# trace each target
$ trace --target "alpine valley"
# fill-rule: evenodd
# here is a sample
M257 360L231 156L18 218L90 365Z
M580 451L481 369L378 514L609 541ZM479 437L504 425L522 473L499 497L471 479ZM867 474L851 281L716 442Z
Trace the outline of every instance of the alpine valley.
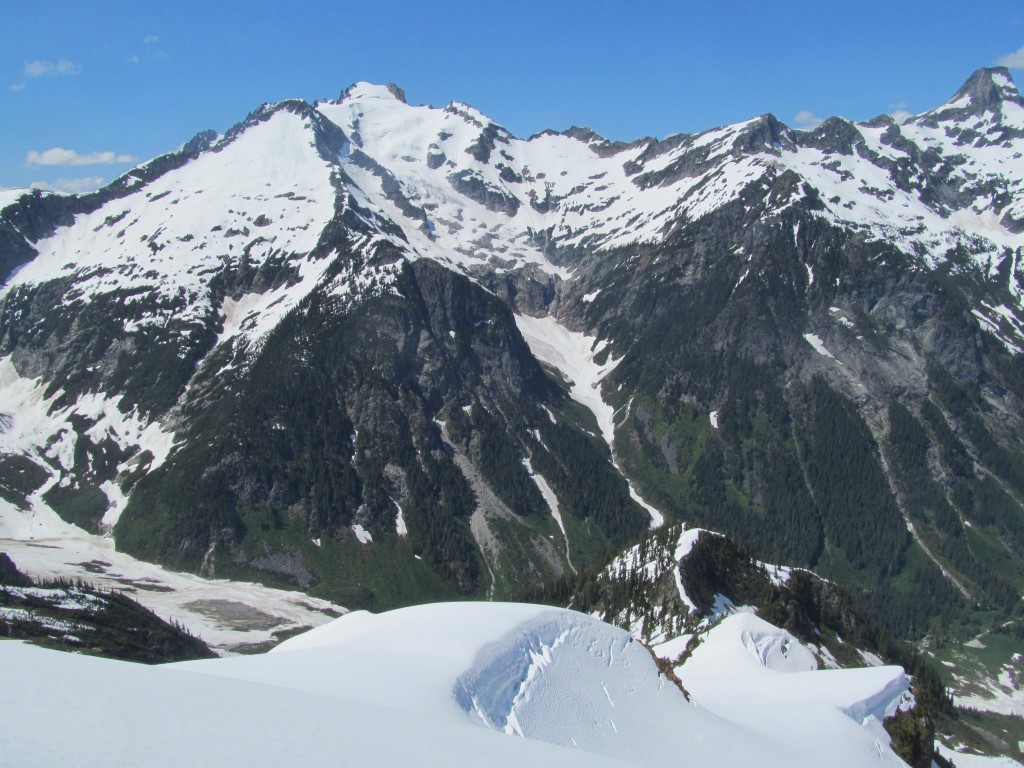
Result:
M852 682L798 691L741 681L716 689L717 663L739 669L735 648L757 651L763 668L903 664L930 719L952 709L944 685L982 707L995 694L1019 720L1024 694L1016 687L1024 632L1024 99L1005 68L976 71L946 104L898 123L887 115L863 123L832 117L811 130L793 130L769 114L698 134L615 143L581 127L516 138L477 109L410 105L397 86L352 85L335 100L262 105L224 135L208 131L89 195L0 191L0 549L33 578L82 578L130 589L219 649L260 648L348 609L401 610L374 617L354 613L263 660L194 661L169 674L183 697L203 666L231 679L234 698L346 648L369 652L388 633L425 632L427 648L445 648L439 625L472 625L465 606L404 609L423 602L532 599L587 610L653 645L724 744L740 700L742 727L782 733L765 703L774 698L793 703L791 717L826 698L882 741L864 741L847 754L850 766L893 759L879 723L905 703L908 683L896 666L861 670ZM545 705L492 693L510 647L570 660L536 684L532 665L514 684L553 686L557 671L595 665L593 648L629 643L627 635L576 614L478 605L484 628L462 640L456 701L487 726L557 744L569 744ZM587 748L609 759L664 764L689 746L671 740L625 755L606 732L588 736ZM829 745L774 744L763 764L830 761ZM663 676L634 716L658 720L683 704L665 700ZM766 741L738 740L709 764L747 763ZM943 662L944 683L902 641ZM976 727L1014 753L1014 733ZM301 710L315 706L298 683L288 692ZM123 671L126 690L144 691L145 679Z

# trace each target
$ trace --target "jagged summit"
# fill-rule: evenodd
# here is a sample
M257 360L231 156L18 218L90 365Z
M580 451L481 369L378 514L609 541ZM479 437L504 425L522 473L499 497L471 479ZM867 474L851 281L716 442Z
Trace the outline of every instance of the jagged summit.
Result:
M906 122L933 125L940 121L963 119L970 114L981 117L991 112L999 119L1002 105L1010 104L1024 108L1024 100L1008 69L1004 67L983 67L974 72L947 102L911 118ZM408 103L404 90L393 83L381 84L359 81L349 86L341 92L336 103L369 100L375 100ZM773 115L765 114L743 123L753 143L747 150L766 144L770 146L778 144L781 137L790 130ZM575 139L589 145L602 145L610 143L605 137L590 128L574 126L562 131L547 129L532 135L530 139L546 136L559 135ZM443 110L449 113L457 115L479 128L496 123L473 106L454 99ZM823 122L824 130L819 126L805 133L818 135L838 133L845 134L839 143L849 145L854 124L844 118L832 117ZM863 124L868 127L888 126L892 117L884 115ZM615 142L618 147L633 145L652 140L648 138L627 143ZM678 141L681 134L666 138ZM711 129L702 133L709 134L718 129Z
M379 607L425 598L510 594L526 562L535 581L587 566L587 555L626 542L660 518L692 521L758 542L769 557L881 584L905 567L878 604L914 597L897 591L914 579L961 595L920 547L946 554L973 601L1007 609L1022 568L1009 584L963 547L961 519L994 547L1007 539L1019 556L1024 522L1003 532L989 506L1016 522L1024 479L1017 467L1024 329L1024 130L1024 109L1006 70L983 70L945 107L910 122L826 120L814 131L792 131L769 114L701 132L619 145L581 128L519 139L469 105L409 106L396 86L355 83L335 102L290 101L260 108L236 127L137 168L90 198L0 197L0 273L10 274L0 300L0 415L12 422L0 435L0 480L25 489L19 509L46 508L94 531L112 529L120 551L207 573L312 586L346 604ZM953 504L934 520L914 506L917 486ZM886 424L894 420L922 451L897 457ZM862 486L874 494L863 510L845 492ZM814 456L858 452L850 467ZM1005 494L977 466L1007 474ZM891 448L903 474L874 457ZM0 529L29 530L20 513ZM540 363L565 373L569 393ZM980 437L986 423L994 428L994 448Z
M1004 67L981 68L972 75L947 103L909 119L904 125L913 133L915 128L938 129L958 146L991 147L1010 148L1007 142L1024 136L1024 101L1008 70Z
M568 129L555 133L582 141L587 144L594 143L602 143L607 142L606 138L590 128L573 125Z
M934 126L939 122L952 122L965 121L972 117L986 119L991 117L999 121L1005 120L1007 107L1013 110L1024 107L1024 101L1008 69L1004 67L985 67L977 70L966 80L949 101L908 120L910 124L917 123Z
M393 83L389 83L381 85L363 81L359 81L347 87L339 96L339 101L359 99L377 99L396 100L404 103L408 103L403 89Z
M1021 95L1008 69L1004 67L980 68L971 75L946 106L958 105L964 100L968 101L973 112L980 112L990 110L998 107L1004 102L1008 101L1024 106Z

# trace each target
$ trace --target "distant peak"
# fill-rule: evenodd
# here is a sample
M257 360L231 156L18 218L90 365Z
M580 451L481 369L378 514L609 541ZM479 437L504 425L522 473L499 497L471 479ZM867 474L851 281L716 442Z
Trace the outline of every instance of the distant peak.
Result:
M587 144L605 142L605 138L596 132L589 128L572 125L569 129L561 132L562 135L579 140Z
M341 93L339 100L343 101L351 99L377 99L396 100L402 103L407 103L404 91L394 83L389 83L382 85L365 82L358 82L351 85Z
M196 155L209 149L216 141L219 137L218 133L212 129L208 129L197 134L188 142L183 145L182 151L187 154L192 154Z
M1008 100L1024 106L1020 93L1008 70L1004 67L982 68L973 73L945 107L966 108L978 113L995 108Z
M450 114L456 115L478 127L482 128L491 123L491 120L473 106L463 102L453 101L446 106L444 111Z

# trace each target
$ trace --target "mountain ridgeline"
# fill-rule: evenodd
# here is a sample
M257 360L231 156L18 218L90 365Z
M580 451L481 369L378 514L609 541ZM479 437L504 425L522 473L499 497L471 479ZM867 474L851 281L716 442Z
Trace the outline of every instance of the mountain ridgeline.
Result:
M946 104L900 123L885 115L861 124L833 117L811 131L792 130L770 115L697 134L619 143L580 128L519 139L469 105L412 106L396 86L353 85L336 100L265 105L222 136L210 131L87 196L64 197L33 191L7 199L0 213L0 412L0 494L14 514L54 514L93 533L112 533L120 550L177 568L292 587L354 607L382 608L438 598L512 596L595 563L666 519L722 531L766 560L810 568L844 586L900 638L974 631L982 621L1019 615L1024 578L1024 324L1020 294L1024 275L1024 101L1006 69L979 69Z

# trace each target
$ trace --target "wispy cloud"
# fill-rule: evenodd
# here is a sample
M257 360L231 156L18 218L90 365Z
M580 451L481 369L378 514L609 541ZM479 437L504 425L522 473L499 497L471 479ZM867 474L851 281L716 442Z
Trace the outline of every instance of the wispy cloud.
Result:
M813 129L822 123L823 119L817 116L809 110L801 110L793 118L796 127L802 129Z
M24 90L26 84L22 83L14 83L9 86L9 90L15 93Z
M24 64L23 75L27 77L56 76L74 76L80 74L81 70L81 66L67 59L61 59L56 62L41 60L26 62Z
M1024 46L1017 51L1004 56L997 60L997 65L1013 69L1024 69Z
M52 182L45 182L41 181L33 182L31 186L37 188L68 194L79 194L94 191L103 185L104 181L103 177L94 176L74 179L58 179Z
M141 54L137 53L128 56L125 61L130 64L138 64L142 62L151 62L164 60L170 58L169 54L165 50L161 49L147 48ZM150 44L158 42L160 38L153 35L148 35L143 39L143 43Z
M141 41L146 44L150 44L158 42L160 39L157 35L147 34Z
M906 101L900 101L890 105L890 110L887 114L899 124L903 124L907 120L916 114L906 109L910 104Z
M95 152L80 155L77 151L55 147L41 152L33 150L28 152L26 159L27 165L50 166L77 166L128 163L134 162L136 158L127 154L119 154L111 151Z

